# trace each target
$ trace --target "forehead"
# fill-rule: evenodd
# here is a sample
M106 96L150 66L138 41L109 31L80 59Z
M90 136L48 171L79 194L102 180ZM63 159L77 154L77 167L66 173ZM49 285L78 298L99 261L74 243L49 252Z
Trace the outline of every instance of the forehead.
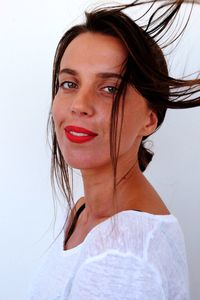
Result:
M82 33L71 42L66 49L62 58L61 63L61 68L66 67L70 67L78 69L90 68L97 69L98 72L100 68L108 71L111 69L114 70L120 69L127 56L127 52L124 46L120 40L114 37L101 34L97 33Z

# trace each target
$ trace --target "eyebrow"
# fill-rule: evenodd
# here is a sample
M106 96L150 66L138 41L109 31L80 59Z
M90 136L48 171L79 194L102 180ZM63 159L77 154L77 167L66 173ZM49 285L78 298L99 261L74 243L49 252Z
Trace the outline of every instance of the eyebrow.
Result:
M122 74L118 73L110 72L101 72L97 74L97 77L104 78L102 79L114 78L121 79L123 78ZM69 68L65 68L60 70L59 75L64 74L69 74L75 76L79 75L77 74L79 73L75 70Z

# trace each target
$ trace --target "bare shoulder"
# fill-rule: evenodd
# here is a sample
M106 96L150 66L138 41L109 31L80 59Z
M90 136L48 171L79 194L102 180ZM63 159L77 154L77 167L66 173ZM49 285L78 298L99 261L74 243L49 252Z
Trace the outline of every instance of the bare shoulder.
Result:
M158 193L148 180L147 179L145 194L146 192L147 198L146 196L147 201L146 204L147 208L149 211L151 213L159 215L165 215L170 214L170 212L167 207L166 205Z
M85 201L84 197L81 197L76 203L74 207L74 210L77 211L85 202Z
M166 205L158 193L152 185L147 179L144 175L142 179L140 182L138 190L138 197L137 208L135 209L141 210L141 211L157 215L166 215L170 214L170 212Z

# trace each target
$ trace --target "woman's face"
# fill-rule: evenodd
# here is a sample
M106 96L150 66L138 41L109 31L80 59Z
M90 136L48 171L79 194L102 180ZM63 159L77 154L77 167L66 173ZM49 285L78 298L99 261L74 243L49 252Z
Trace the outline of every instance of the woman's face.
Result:
M110 145L109 141L110 123L110 118L113 100L115 94L120 82L122 65L126 58L127 53L121 42L117 39L113 37L95 33L83 33L74 39L67 47L62 58L60 66L59 83L59 88L53 102L52 111L56 134L59 146L65 160L72 167L84 170L110 165ZM129 85L125 97L124 121L123 124L119 159L133 159L137 154L138 149L142 136L150 134L156 127L157 119L155 115L148 107L145 100ZM120 123L120 114L119 116L119 125Z

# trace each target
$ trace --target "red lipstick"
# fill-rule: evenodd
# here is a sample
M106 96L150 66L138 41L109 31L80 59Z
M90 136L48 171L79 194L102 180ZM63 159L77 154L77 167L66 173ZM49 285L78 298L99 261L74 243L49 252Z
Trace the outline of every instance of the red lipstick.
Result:
M87 142L91 140L97 136L97 134L87 129L75 126L67 126L64 128L66 137L72 142L77 143L83 143Z

